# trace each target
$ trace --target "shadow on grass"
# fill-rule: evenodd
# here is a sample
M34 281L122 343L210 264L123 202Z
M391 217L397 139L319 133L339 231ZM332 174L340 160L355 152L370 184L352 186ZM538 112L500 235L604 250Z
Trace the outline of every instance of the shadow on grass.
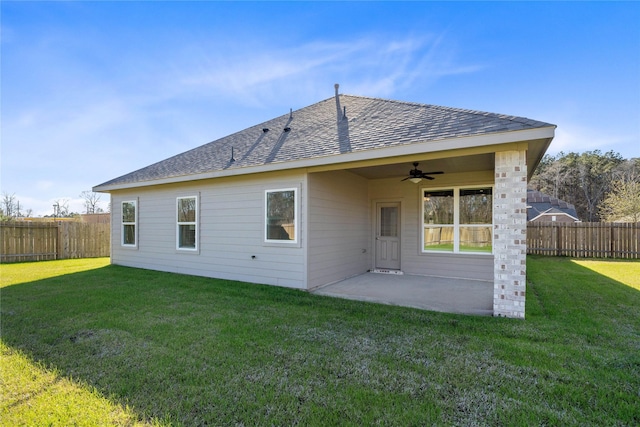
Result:
M22 353L7 345L0 339L0 353L3 365L0 375L2 386L2 399L0 399L0 423L5 426L78 425L125 425L129 426L138 425L138 415L129 408L116 404L105 398L95 389L65 377L56 370L49 369L33 361Z
M268 424L485 424L633 424L640 419L635 403L639 383L638 332L640 299L637 291L587 270L535 257L529 269L527 321L445 314L323 297L295 290L113 266L6 287L2 291L2 338L5 343L64 376L81 382L119 405L133 409L140 420L189 425Z

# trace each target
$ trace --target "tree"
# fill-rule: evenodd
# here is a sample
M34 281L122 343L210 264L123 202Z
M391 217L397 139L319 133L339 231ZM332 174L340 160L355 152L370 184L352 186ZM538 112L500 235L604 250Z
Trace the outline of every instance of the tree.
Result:
M85 206L85 213L88 214L100 213L102 210L98 205L99 201L100 203L101 195L91 191L83 191L79 196L84 200Z
M565 193L567 188L564 184L570 174L570 169L565 158L567 156L561 151L556 157L548 154L545 155L536 169L530 181L529 186L534 189L542 192L556 198L566 198L566 194L562 195L560 193Z
M620 155L611 151L602 155L598 149L594 151L582 153L577 159L578 184L582 194L583 206L586 210L585 220L590 221L599 221L598 206L610 188L614 178L614 170L623 160Z
M8 219L14 218L17 213L17 204L18 202L14 194L10 194L3 192L1 204L2 218L3 220Z
M68 202L70 202L66 199L57 199L53 205L54 212L53 214L54 218L59 217L64 218L62 217L67 217L69 214L69 209Z
M545 155L530 182L530 187L574 205L580 219L587 221L599 221L600 217L599 205L610 190L612 183L619 175L628 173L627 169L633 169L631 165L618 154L612 151L605 153L596 150L582 153L560 153L555 156Z
M614 182L612 190L604 199L600 208L601 215L604 220L610 222L640 222L640 182L636 181L627 181L619 180Z
M632 158L621 163L614 171L614 180L621 180L625 182L640 182L640 158Z

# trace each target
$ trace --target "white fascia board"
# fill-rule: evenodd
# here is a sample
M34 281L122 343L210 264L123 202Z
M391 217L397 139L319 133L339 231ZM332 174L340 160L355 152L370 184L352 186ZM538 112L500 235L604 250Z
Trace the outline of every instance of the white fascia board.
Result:
M548 213L546 211L529 220L529 222L533 222L538 219L544 217L553 216L551 215L560 216L565 216L570 218L574 220L574 222L581 222L579 219L569 214L564 212Z
M267 172L313 167L334 164L349 163L359 161L426 153L493 145L522 142L547 138L553 138L555 126L542 128L462 137L438 140L431 140L420 143L414 143L399 146L376 148L342 154L261 165L232 169L220 170L197 174L178 176L154 180L92 187L94 192L107 192L124 189L184 182Z
M533 222L539 218L543 217L544 215L544 213L542 213L540 214L528 221L529 222Z

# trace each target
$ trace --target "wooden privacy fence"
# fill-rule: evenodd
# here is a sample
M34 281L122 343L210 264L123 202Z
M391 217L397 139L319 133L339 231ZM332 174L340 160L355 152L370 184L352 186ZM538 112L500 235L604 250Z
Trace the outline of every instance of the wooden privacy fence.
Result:
M110 224L106 224L74 222L1 222L0 227L1 246L0 263L78 258L102 257L110 255Z
M640 259L640 223L527 223L527 253L532 254L558 256L565 256L579 258L617 258Z

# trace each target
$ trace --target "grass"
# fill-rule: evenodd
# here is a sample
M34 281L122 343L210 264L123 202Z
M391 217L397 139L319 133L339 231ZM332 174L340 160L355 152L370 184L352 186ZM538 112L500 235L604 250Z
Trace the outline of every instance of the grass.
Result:
M474 245L473 244L467 245L461 244L459 248L460 252L465 252L492 253L492 246L488 245L484 246ZM453 252L454 248L453 243L441 243L439 244L429 244L425 245L424 250L428 251L432 251Z
M108 265L108 260L58 261L0 266L1 284L2 356L0 418L1 425L371 425L636 425L640 424L640 262L576 261L559 258L528 257L527 320L454 315L317 296L295 290L163 273Z

